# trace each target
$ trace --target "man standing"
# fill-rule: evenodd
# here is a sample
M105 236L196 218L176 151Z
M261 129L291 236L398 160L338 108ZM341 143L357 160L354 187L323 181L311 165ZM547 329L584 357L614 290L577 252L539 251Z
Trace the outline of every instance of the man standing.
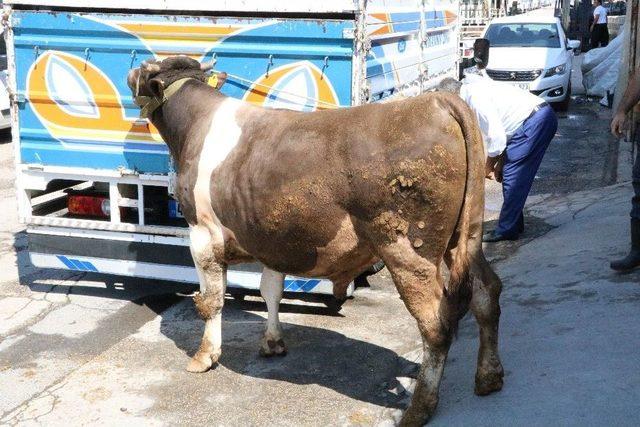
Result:
M609 41L609 34L607 24L607 10L602 5L602 0L594 0L593 4L594 8L593 13L594 20L590 27L591 37L590 36L591 44L591 48L595 48L607 46Z
M634 191L634 195L632 199L632 208L630 213L631 249L629 253L626 257L611 262L610 267L614 270L623 272L632 270L640 265L640 150L638 146L636 149L636 158L633 166L632 175L632 183ZM631 110L640 100L640 68L638 68L630 79L629 83L618 108L611 123L611 131L614 136L621 137L627 121L627 115Z
M516 240L524 230L523 209L535 176L545 152L557 129L557 118L552 108L542 99L528 92L507 84L494 82L481 71L477 74L467 75L462 83L450 78L442 80L438 89L458 93L467 103L476 114L486 147L487 155L485 171L487 177L502 182L504 199L497 226L494 231L483 234L483 242L495 242L505 240Z

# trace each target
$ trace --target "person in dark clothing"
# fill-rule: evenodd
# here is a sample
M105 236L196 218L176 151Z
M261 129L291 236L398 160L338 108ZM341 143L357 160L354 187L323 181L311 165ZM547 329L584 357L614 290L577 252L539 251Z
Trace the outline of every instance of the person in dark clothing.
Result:
M593 4L594 8L593 15L594 19L590 27L591 35L590 39L591 43L591 48L595 48L607 46L609 41L609 34L607 24L608 21L607 16L607 10L602 5L602 0L594 0Z
M640 143L636 148L636 157L632 171L632 184L634 191L634 195L632 198L632 208L630 213L631 249L628 255L621 259L612 261L610 267L614 270L622 272L629 271L640 266ZM627 121L627 115L640 100L640 66L631 78L618 108L611 123L611 131L614 136L621 137Z

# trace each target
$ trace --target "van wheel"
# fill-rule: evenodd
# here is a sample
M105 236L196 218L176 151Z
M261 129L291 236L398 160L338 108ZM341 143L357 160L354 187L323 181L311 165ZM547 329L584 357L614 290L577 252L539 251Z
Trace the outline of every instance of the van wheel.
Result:
M556 104L557 110L560 111L564 112L568 111L570 102L571 100L571 82L569 81L566 94L564 99Z

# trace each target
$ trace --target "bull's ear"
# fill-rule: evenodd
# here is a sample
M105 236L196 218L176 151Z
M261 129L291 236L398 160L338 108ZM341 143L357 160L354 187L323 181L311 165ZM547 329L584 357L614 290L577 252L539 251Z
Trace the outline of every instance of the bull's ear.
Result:
M153 78L148 81L148 87L152 94L157 98L162 99L165 87L164 81L159 78Z
M221 73L217 73L217 83L215 89L220 90L226 81L228 76L226 72L219 72Z

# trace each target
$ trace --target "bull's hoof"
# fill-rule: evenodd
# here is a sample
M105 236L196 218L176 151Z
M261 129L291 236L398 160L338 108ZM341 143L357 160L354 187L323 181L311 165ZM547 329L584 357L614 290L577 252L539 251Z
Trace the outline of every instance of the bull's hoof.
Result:
M218 361L220 354L218 353L207 353L198 351L195 356L191 359L186 368L187 371L193 373L203 373L209 370Z
M497 372L489 372L482 375L476 375L475 382L475 387L474 391L476 395L481 396L485 396L490 394L501 390L503 386L503 374L502 370Z
M430 399L422 404L418 405L410 404L406 411L404 413L401 420L399 421L398 426L405 427L421 427L428 423L435 411L439 399L436 397Z
M286 346L283 340L281 339L276 340L272 339L268 339L264 338L262 342L259 352L261 357L284 356L287 354Z

